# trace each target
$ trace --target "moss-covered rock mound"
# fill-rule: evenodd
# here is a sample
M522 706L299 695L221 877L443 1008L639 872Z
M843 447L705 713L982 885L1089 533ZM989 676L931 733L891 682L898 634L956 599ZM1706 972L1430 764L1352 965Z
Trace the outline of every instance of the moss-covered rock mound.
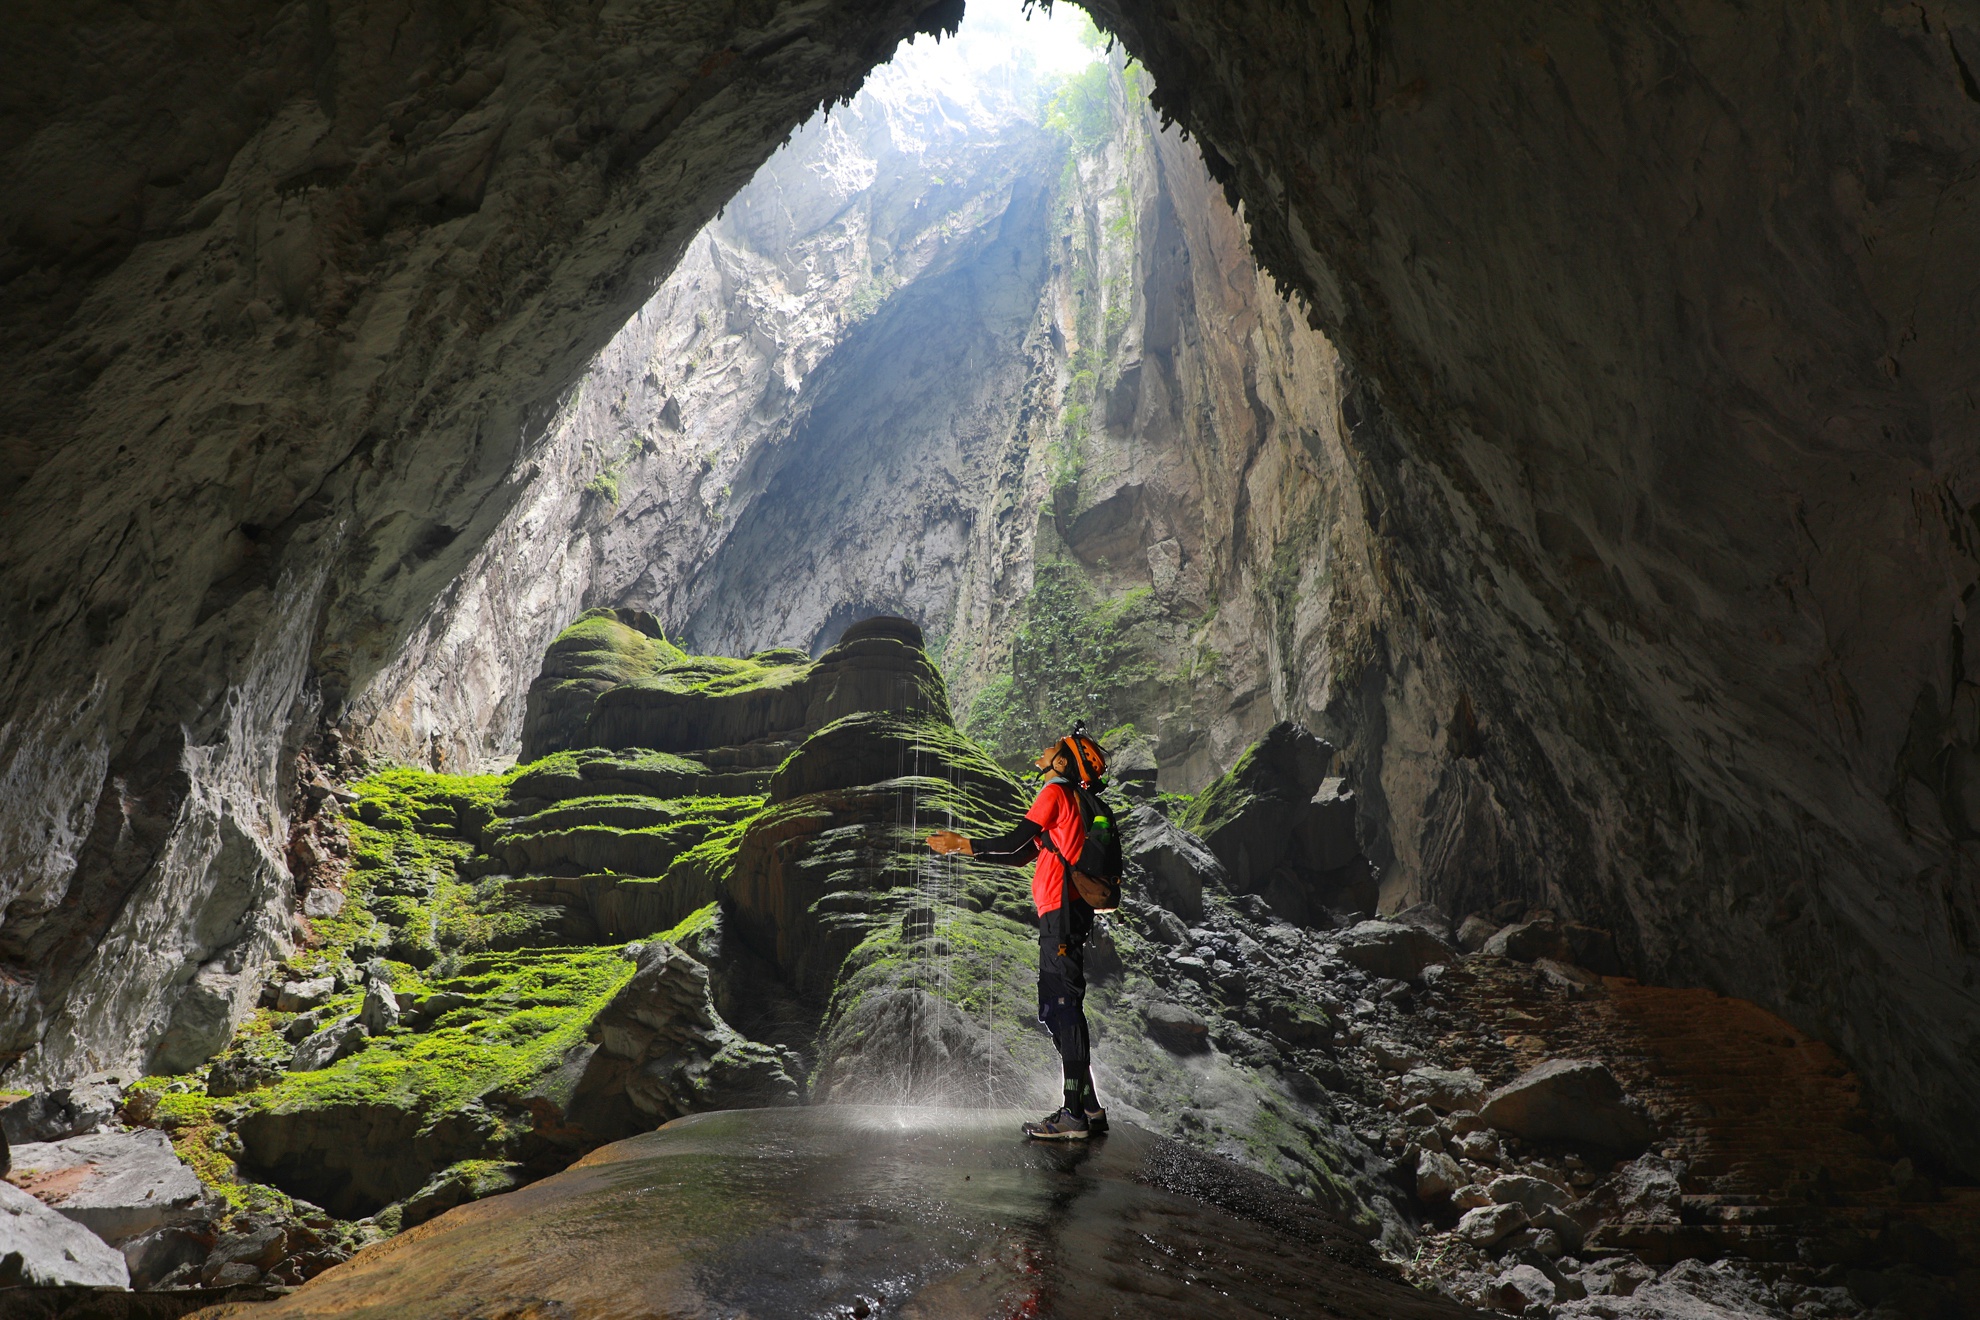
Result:
M1032 1106L1056 1093L1056 1058L1035 1020L1035 936L1027 870L930 854L920 840L936 827L978 835L1006 830L1031 802L1031 790L953 726L942 681L912 623L861 622L815 662L792 650L741 658L683 656L631 611L590 611L556 639L530 697L534 759L501 774L462 777L383 767L342 789L342 865L316 868L301 902L309 936L266 989L261 1006L212 1065L142 1083L132 1113L173 1132L178 1149L244 1213L330 1217L345 1248L562 1167L588 1149L697 1110L846 1099ZM1124 1110L1186 1136L1206 1103L1222 1117L1196 1132L1355 1212L1366 1190L1325 1118L1299 1098L1311 1075L1292 1062L1331 1037L1328 1016L1285 989L1202 975L1161 886L1144 876L1139 893L1094 937L1092 1009L1104 1085ZM1197 807L1227 833L1262 794L1222 784ZM1200 880L1191 920L1246 920L1214 873Z

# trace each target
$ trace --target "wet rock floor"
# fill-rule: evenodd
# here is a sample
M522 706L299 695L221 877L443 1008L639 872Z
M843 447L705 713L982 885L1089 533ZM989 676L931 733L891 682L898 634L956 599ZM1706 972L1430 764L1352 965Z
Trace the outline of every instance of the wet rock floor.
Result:
M1017 1112L826 1107L700 1114L598 1150L570 1169L516 1192L469 1205L369 1250L274 1303L218 1308L201 1314L273 1320L305 1317L646 1316L1184 1317L1323 1316L1409 1319L1464 1315L1454 1304L1410 1288L1335 1218L1267 1179L1126 1125L1085 1145L1023 1142Z

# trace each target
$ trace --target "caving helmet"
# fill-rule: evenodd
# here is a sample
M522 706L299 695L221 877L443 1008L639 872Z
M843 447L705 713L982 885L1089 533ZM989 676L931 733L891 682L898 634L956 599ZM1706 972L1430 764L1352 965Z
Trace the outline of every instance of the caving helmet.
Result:
M1043 771L1049 774L1055 759L1062 754L1066 757L1081 784L1091 786L1099 782L1106 768L1107 758L1102 748L1087 734L1084 721L1077 721L1071 734L1061 739L1043 752L1035 763Z

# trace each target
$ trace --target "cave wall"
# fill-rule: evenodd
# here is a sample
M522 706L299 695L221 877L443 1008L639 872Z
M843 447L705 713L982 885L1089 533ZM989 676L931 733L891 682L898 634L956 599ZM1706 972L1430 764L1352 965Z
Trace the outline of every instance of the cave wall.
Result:
M1316 4L1298 12L1243 2L1186 12L1101 0L1093 9L1156 74L1157 100L1197 132L1246 206L1262 260L1307 295L1353 372L1345 408L1382 572L1382 598L1341 612L1341 634L1367 663L1306 695L1387 802L1395 900L1421 892L1461 909L1500 894L1522 896L1622 930L1644 974L1751 996L1835 1041L1871 1078L1881 1100L1971 1168L1980 1157L1968 1116L1980 1108L1980 902L1975 886L1973 678L1962 629L1979 574L1974 332L1980 307L1978 9L1969 3L1881 9L1835 4Z
M137 1065L171 1027L235 1016L262 960L288 936L284 861L291 755L394 655L501 523L561 393L674 264L684 244L819 101L845 95L910 32L956 19L959 5L812 3L691 8L651 5L189 4L164 17L118 5L30 5L9 15L0 195L5 517L0 522L0 738L0 964L0 1054L22 1078Z
M1645 973L1751 996L1838 1043L1890 1107L1952 1159L1979 1165L1973 779L1980 742L1962 623L1979 571L1974 431L1980 12L1973 4L1562 3L1543 8L1335 0L1288 7L1241 0L1179 8L1094 0L1238 193L1267 266L1305 295L1347 362L1342 409L1378 594L1314 593L1329 656L1309 658L1297 692L1385 806L1393 898L1525 896L1616 927ZM565 388L783 134L941 11L817 1L717 8L187 4L165 19L114 6L29 6L5 52L0 211L5 513L0 529L0 819L6 1055L35 1051L15 1074L71 1072L112 1059L78 1011L141 1025L110 1053L208 1015L279 931L255 924L280 873L287 751L389 662L503 521Z

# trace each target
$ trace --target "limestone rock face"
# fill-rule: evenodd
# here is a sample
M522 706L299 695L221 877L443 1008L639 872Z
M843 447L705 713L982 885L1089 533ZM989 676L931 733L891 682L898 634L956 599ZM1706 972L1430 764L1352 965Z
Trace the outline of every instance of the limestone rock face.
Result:
M1979 1168L1976 967L1980 896L1973 879L1974 649L1960 640L1980 561L1969 512L1980 500L1971 331L1980 230L1932 219L1973 204L1980 134L1969 75L1980 27L1970 10L1697 10L1662 2L1529 13L1493 4L1387 6L1332 0L1288 10L1257 0L1186 9L1097 0L1092 10L1154 74L1156 100L1188 124L1241 199L1263 262L1305 293L1348 367L1346 450L1372 516L1338 531L1382 564L1378 597L1352 597L1315 570L1295 638L1325 633L1332 660L1303 665L1283 708L1337 743L1387 847L1374 855L1397 902L1428 895L1458 913L1509 895L1619 933L1638 972L1758 1000L1838 1044L1884 1100Z
M1371 913L1376 905L1376 874L1361 852L1353 794L1339 777L1329 777L1336 756L1332 746L1295 724L1280 723L1198 796L1187 821L1222 862L1234 892L1258 894L1294 921L1313 921L1331 910Z
M1 332L12 368L2 386L0 613L11 621L0 657L0 958L6 961L0 1054L26 1076L62 1080L106 1065L136 1065L173 1028L173 1055L197 1055L249 1007L221 978L255 974L288 940L286 761L320 712L338 710L404 651L420 664L446 649L449 632L425 629L433 604L485 549L529 482L553 404L784 133L824 100L844 95L908 33L955 19L916 0L874 6L810 0L747 12L681 10L496 18L479 9L325 16L281 4L244 23L197 6L162 24L120 13L86 35L65 17L22 20L35 35L8 43L4 76L30 109L9 129L0 217ZM554 568L518 563L519 609L462 623L517 637L526 679L549 636L575 613ZM465 656L457 684L521 719L522 685L473 669ZM411 736L423 716L412 702L376 712Z

